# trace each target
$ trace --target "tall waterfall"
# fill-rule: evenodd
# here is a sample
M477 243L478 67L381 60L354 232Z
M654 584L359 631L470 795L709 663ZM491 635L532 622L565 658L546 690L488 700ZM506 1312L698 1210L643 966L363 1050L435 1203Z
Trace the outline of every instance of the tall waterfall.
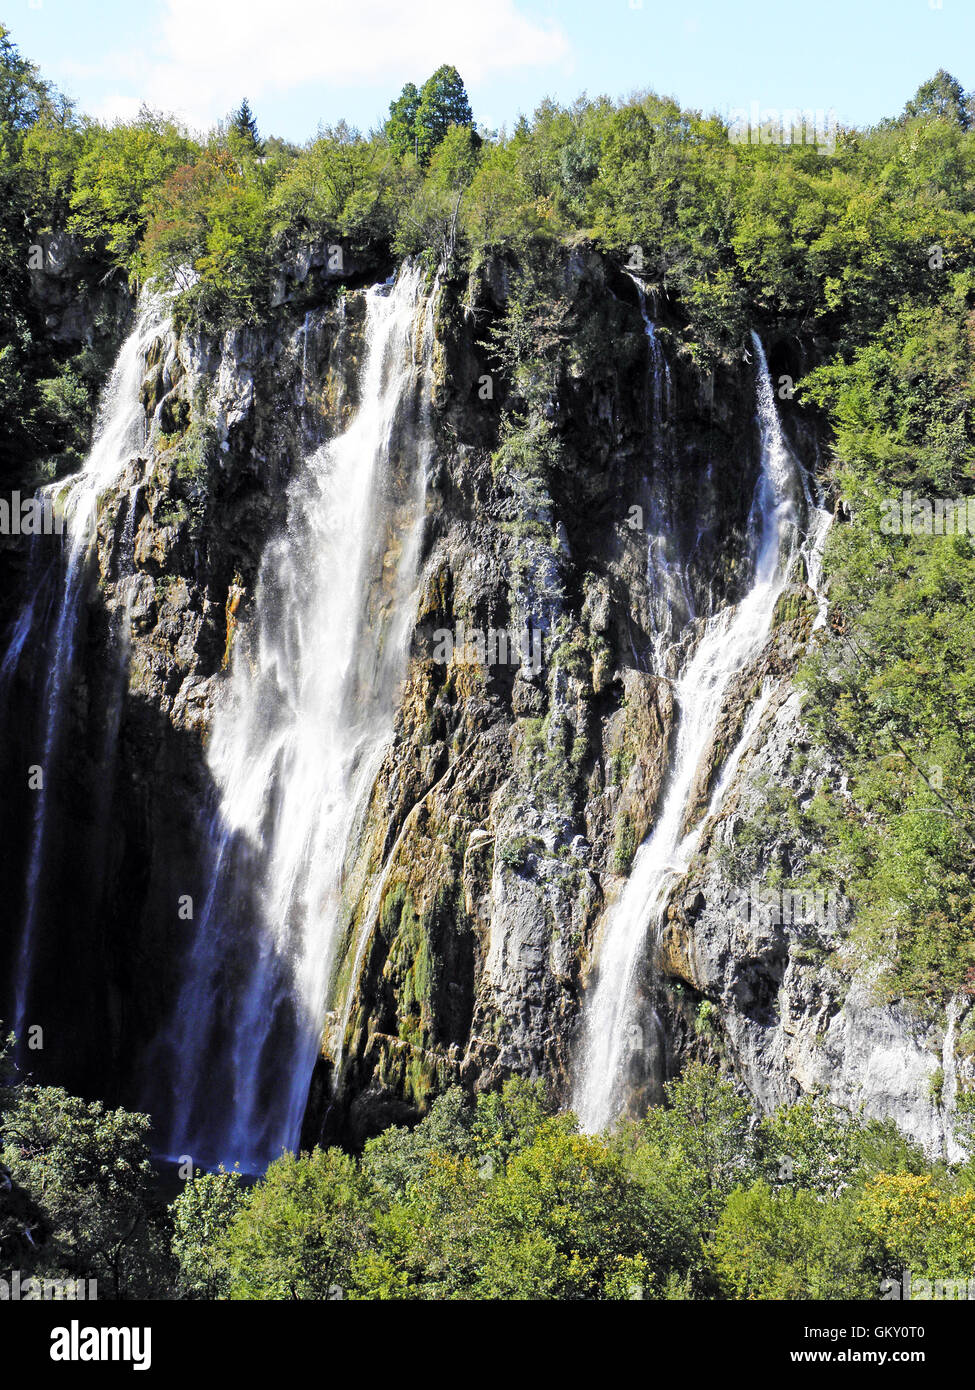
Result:
M35 951L42 899L42 882L49 832L49 799L61 745L86 590L95 543L98 501L116 482L130 458L145 446L146 420L140 392L144 376L146 354L153 340L165 331L165 300L148 292L141 299L135 327L122 347L101 400L91 452L79 474L43 488L64 518L63 580L55 597L47 651L47 663L35 756L26 760L40 767L43 780L36 792L27 860L24 917L15 965L14 990L14 1027L22 1049L25 1029L28 1024ZM28 640L42 640L45 588L40 582L35 562L30 571L36 582L19 617L0 668L1 683L12 678Z
M753 573L750 588L737 605L718 610L707 622L674 687L679 721L671 770L651 832L637 852L625 889L605 920L596 960L596 977L586 1004L574 1105L584 1129L593 1132L613 1123L625 1101L627 1067L638 1050L654 1052L660 1024L641 1015L635 985L645 957L649 933L657 928L671 888L688 867L705 817L689 830L686 824L690 798L700 762L708 751L731 679L758 656L767 638L774 609L802 543L800 528L806 503L802 472L784 440L762 344L753 333L757 372L756 386L761 462L748 520L748 551ZM726 760L708 810L710 815L721 803L736 765L756 727L768 693L753 704L736 748Z
M646 525L648 539L647 558L647 582L650 620L653 633L653 668L658 674L664 671L666 656L676 634L694 614L694 603L687 572L687 557L681 553L681 541L676 515L677 503L668 470L664 466L664 449L672 408L672 385L670 367L648 308L646 292L640 280L629 275L637 293L650 355L650 387L652 459L649 481L649 504Z
M171 1117L165 1146L171 1154L256 1169L297 1143L344 930L341 907L343 866L388 743L415 613L417 572L431 442L429 410L433 301L423 301L421 269L406 266L393 286L368 291L359 406L346 432L311 454L288 491L286 528L262 556L250 630L236 641L229 680L219 698L206 755L219 797L210 828L209 882L174 1019L156 1053Z

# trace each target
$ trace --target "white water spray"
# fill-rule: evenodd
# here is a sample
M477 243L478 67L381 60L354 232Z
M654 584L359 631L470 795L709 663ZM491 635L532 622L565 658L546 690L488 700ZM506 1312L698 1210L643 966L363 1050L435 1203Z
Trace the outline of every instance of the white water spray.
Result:
M596 977L587 1000L574 1106L584 1129L593 1133L613 1123L625 1103L627 1070L636 1052L654 1053L659 1024L642 1016L637 993L638 976L645 961L648 933L657 929L672 887L688 868L705 820L719 808L738 762L758 726L771 692L766 690L752 706L737 745L724 764L706 815L691 829L686 825L691 797L703 758L707 755L731 679L757 658L768 636L773 612L801 547L800 514L805 500L803 473L784 440L761 341L752 334L757 361L757 415L760 433L761 465L748 520L748 551L753 567L752 586L736 606L721 609L709 619L675 686L678 725L672 767L651 833L639 849L622 896L607 914L596 960Z
M49 796L67 705L90 559L95 547L97 513L100 499L114 485L132 455L144 447L146 436L146 420L140 393L144 376L146 354L153 341L166 330L165 299L147 292L141 298L136 325L120 350L100 405L92 448L81 472L42 489L63 515L65 540L64 579L56 601L54 623L41 712L41 744L38 762L44 780L36 793L26 877L25 914L15 969L14 1030L22 1040L26 1026L39 917L41 880L48 827ZM36 623L38 606L32 594L14 634L4 665L15 666Z
M344 929L342 893L345 859L389 742L416 606L416 583L431 435L428 415L433 305L422 314L422 271L407 266L393 286L369 290L359 406L346 432L311 455L288 492L286 531L268 546L261 561L251 639L235 649L231 676L214 718L207 756L219 798L211 829L211 877L175 1019L162 1048L171 1094L168 1151L258 1170L283 1150L296 1148Z
M647 520L647 582L652 640L653 671L664 674L667 654L677 633L694 614L695 608L688 575L687 557L682 554L676 514L673 481L665 466L664 451L666 432L672 414L673 392L670 367L648 307L645 288L634 275L629 276L636 289L650 355L652 420L652 464L649 481L649 506Z

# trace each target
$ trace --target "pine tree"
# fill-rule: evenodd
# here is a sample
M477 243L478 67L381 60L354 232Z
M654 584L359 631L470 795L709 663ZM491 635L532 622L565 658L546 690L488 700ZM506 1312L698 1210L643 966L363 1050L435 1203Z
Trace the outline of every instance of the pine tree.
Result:
M422 164L426 164L452 125L474 127L473 116L464 84L456 68L443 64L424 84L420 92L415 124L418 156Z
M230 131L238 137L242 143L250 148L254 153L261 154L263 150L263 145L260 139L257 123L246 96L242 101L240 107L232 114L230 122Z

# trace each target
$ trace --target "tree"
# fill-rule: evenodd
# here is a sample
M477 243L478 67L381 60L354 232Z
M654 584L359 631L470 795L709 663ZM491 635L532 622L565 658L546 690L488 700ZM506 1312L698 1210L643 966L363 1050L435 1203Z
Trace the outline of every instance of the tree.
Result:
M477 172L465 196L462 215L464 229L473 244L497 247L520 247L554 230L546 221L546 208L541 208L524 176L513 140L504 146L496 145L486 147Z
M264 148L259 135L258 125L246 97L230 118L229 131L243 149L256 155L263 155Z
M896 1277L907 1268L916 1279L970 1279L975 1268L975 1190L953 1191L939 1188L931 1172L919 1175L881 1173L865 1187L857 1212L858 1219L875 1246L879 1265L892 1277Z
M385 238L392 218L390 184L403 173L380 138L367 140L356 130L341 122L320 130L317 138L298 154L285 173L271 198L272 228L274 237L304 239L309 232L331 239L347 236L358 244Z
M531 1145L544 1133L559 1131L568 1133L575 1129L576 1123L572 1115L559 1115L542 1082L513 1077L506 1081L500 1091L483 1092L477 1096L473 1133L477 1146L478 1160L482 1166L490 1159L491 1165L500 1169L515 1155Z
M542 1084L512 1077L500 1091L480 1094L473 1105L458 1087L452 1087L434 1102L428 1115L412 1131L391 1127L366 1145L362 1167L392 1201L376 1210L370 1246L356 1261L355 1296L371 1298L412 1297L436 1299L476 1296L478 1273L489 1254L484 1235L491 1192L506 1180L508 1161L547 1135L568 1134L576 1127L573 1116L554 1116Z
M408 154L416 154L417 147L416 117L420 102L420 92L412 82L408 82L404 86L399 97L390 104L389 110L390 114L385 126L385 133L395 154L401 159Z
M31 127L52 95L49 85L40 78L36 66L21 56L17 47L9 37L10 31L0 22L0 154L7 158L15 151L19 137Z
M967 131L971 125L971 117L968 103L961 83L944 69L940 69L933 77L921 85L912 99L906 103L904 114L909 119L931 117L944 119L952 122Z
M702 1063L691 1062L677 1079L666 1084L667 1108L651 1110L642 1125L647 1140L680 1160L681 1165L692 1177L699 1194L705 1221L715 1215L732 1189L756 1173L757 1147L748 1106L729 1082L721 1077L716 1070Z
M365 1298L419 1298L437 1300L471 1296L484 1255L482 1205L486 1186L492 1182L492 1171L474 1157L459 1157L445 1148L427 1151L397 1198L374 1209L369 1241L354 1261L353 1296Z
M819 1196L836 1195L861 1169L861 1132L853 1122L840 1116L822 1096L803 1100L794 1105L781 1108L761 1122L760 1130L767 1146L767 1157L771 1182L788 1187L808 1189Z
M364 1170L376 1184L393 1195L401 1195L412 1182L418 1181L426 1174L431 1157L437 1152L460 1156L469 1156L474 1154L474 1140L471 1132L474 1119L474 1110L469 1100L460 1087L453 1086L434 1099L429 1112L413 1129L392 1125L366 1143L362 1162Z
M502 1176L488 1187L473 1229L473 1240L482 1247L474 1290L478 1298L588 1300L603 1297L643 1297L657 1282L662 1286L683 1252L665 1203L657 1202L630 1172L624 1158L599 1137L572 1134L553 1126L510 1160ZM627 1291L630 1283L642 1288Z
M270 1300L343 1298L351 1285L355 1258L366 1246L375 1191L354 1160L335 1147L298 1155L286 1154L270 1165L262 1182L251 1189L221 1242L220 1259L226 1258L230 1272L230 1298Z
M183 289L186 271L196 271L201 280L190 292L200 306L208 297L217 298L225 320L232 314L251 315L266 296L268 241L267 233L268 203L252 162L244 162L243 168L228 149L215 143L197 160L175 169L155 192L150 203L150 222L135 264L146 276L161 276Z
M164 1239L164 1225L153 1194L153 1173L146 1138L151 1123L147 1115L105 1108L100 1101L89 1103L58 1088L21 1086L0 1121L3 1165L41 1210L50 1231L44 1258L60 1268L95 1276L112 1298L150 1296L169 1285L169 1268Z
M504 316L489 327L486 346L511 384L514 392L537 420L549 409L567 364L572 334L571 310L560 272L559 256L549 244L540 241L523 256L516 272L512 274Z
M435 248L440 266L449 265L457 247L461 205L473 177L477 159L473 132L469 127L455 126L450 128L431 158L426 176L409 205L402 212L394 249L406 254L416 254L428 248Z
M878 1295L878 1282L868 1263L867 1253L850 1200L823 1200L807 1190L772 1192L765 1183L759 1182L744 1190L733 1191L720 1215L710 1250L720 1287L728 1298L772 1300L866 1298Z
M434 151L444 138L452 125L474 127L473 116L463 82L455 67L443 65L424 84L420 92L414 123L417 156L424 167L428 164Z
M179 1265L181 1289L191 1298L212 1300L224 1296L230 1285L230 1272L225 1243L225 1237L245 1198L240 1172L221 1169L217 1173L201 1173L189 1181L170 1207L174 1229L172 1249Z
M177 167L190 161L199 149L172 120L143 107L135 121L110 127L88 124L84 151L80 157L75 176L75 187L71 199L72 215L67 229L94 241L105 240L119 262L127 266L137 252L148 221L150 205L161 185Z

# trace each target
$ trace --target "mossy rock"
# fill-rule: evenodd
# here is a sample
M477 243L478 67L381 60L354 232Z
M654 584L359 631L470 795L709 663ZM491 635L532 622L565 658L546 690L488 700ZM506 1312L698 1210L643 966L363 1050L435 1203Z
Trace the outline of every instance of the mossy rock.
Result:
M798 620L812 620L818 611L818 605L808 589L803 588L788 588L781 594L776 604L773 619L773 628Z

